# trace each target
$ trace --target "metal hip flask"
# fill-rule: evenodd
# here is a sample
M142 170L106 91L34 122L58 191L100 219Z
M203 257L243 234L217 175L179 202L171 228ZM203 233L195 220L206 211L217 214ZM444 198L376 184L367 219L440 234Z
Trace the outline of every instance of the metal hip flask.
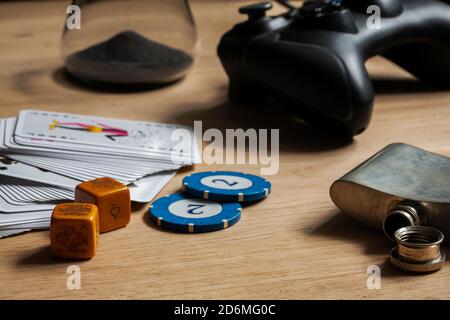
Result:
M436 228L444 234L446 239L450 239L450 158L429 152L410 145L397 143L388 146L333 183L330 192L331 198L340 210L367 225L378 230L383 230L389 238L394 239L395 232L401 228L409 226L424 225Z

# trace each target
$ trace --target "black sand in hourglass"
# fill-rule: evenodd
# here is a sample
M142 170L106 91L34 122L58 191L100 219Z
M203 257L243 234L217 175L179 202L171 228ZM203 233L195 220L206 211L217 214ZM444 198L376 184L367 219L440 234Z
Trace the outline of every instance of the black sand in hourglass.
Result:
M132 31L124 31L103 42L97 44L80 51L74 53L66 58L66 68L73 75L80 79L89 81L122 84L162 84L171 82L180 78L193 63L193 59L191 55L181 50L175 49L148 39Z

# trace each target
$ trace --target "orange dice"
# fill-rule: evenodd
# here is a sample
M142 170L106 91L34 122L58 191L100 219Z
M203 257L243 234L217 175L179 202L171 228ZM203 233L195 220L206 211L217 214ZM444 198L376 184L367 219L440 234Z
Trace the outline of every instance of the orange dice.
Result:
M77 186L75 192L75 202L90 203L95 204L98 208L99 212L100 232L102 233L118 229L124 227L130 222L131 214L130 190L123 184L111 178L99 178L82 183Z
M54 209L52 214L50 230L51 236L51 248L53 253L58 257L74 259L89 259L95 256L99 237L99 213L97 207L91 204L73 203L58 204Z

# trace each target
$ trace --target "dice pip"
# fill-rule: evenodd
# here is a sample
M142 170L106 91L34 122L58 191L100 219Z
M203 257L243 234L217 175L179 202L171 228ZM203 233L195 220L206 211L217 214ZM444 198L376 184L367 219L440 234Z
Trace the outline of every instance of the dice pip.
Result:
M96 179L79 184L76 188L75 193L75 202L90 203L95 204L98 208L99 212L100 232L102 233L118 229L124 227L130 222L131 214L131 205L129 189L123 184L111 178L105 178Z
M51 236L51 248L53 253L58 257L74 259L89 259L95 256L99 237L99 215L97 207L93 204L73 203L58 204L54 209L52 214L50 230Z

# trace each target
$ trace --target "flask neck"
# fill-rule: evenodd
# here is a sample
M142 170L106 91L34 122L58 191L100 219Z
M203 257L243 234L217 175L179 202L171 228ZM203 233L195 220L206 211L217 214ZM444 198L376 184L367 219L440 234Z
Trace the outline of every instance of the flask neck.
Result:
M395 232L401 228L411 226L415 226L424 224L423 217L421 210L418 205L410 203L405 202L397 205L391 209L385 218L383 222L383 229L385 233L388 238L394 241L394 236Z

